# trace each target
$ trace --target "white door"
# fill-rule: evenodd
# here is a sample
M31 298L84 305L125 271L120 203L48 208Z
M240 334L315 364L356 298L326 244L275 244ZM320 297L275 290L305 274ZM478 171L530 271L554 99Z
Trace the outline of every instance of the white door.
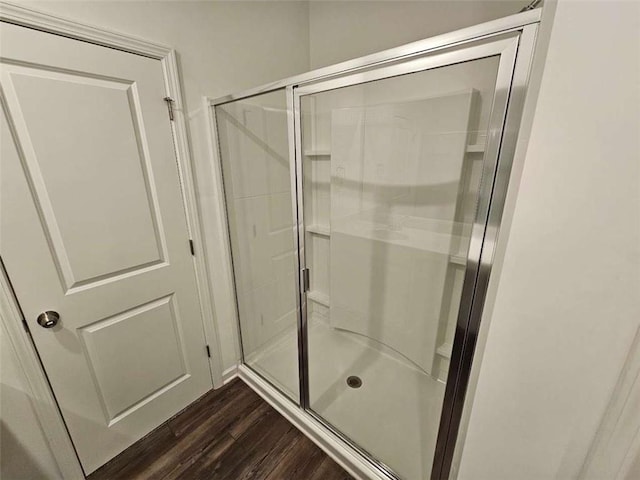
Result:
M162 98L166 95L161 61L8 24L1 24L1 56L2 117L0 253L86 474L95 469L212 388L193 263L167 107ZM37 323L40 312L57 311L61 318L56 326L47 329Z

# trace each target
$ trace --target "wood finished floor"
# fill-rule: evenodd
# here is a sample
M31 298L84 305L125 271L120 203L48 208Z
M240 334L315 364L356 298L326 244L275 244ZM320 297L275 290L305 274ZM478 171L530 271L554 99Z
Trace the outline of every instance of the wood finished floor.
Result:
M133 445L88 477L91 480L116 479L205 479L326 480L344 480L353 478L239 379L235 379L220 389L211 391L170 420Z

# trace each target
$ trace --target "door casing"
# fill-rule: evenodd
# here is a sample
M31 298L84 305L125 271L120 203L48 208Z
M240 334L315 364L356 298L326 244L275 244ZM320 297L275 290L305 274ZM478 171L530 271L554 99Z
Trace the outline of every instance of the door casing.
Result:
M209 361L214 389L222 385L222 363L210 284L210 276L205 249L199 203L196 191L188 138L184 106L175 50L168 46L147 41L135 37L69 20L17 5L0 2L0 21L71 38L80 41L92 43L137 55L159 60L163 70L166 95L174 100L174 118L172 125L172 139L175 149L190 237L194 242L194 265L206 342L212 347ZM0 320L5 328L10 342L16 353L25 376L36 414L63 477L71 479L85 478L83 471L29 332L23 326L23 317L4 269L0 267Z

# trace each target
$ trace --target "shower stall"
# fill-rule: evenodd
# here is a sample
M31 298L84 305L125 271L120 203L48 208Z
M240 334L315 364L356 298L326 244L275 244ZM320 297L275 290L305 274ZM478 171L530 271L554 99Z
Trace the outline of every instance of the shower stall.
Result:
M508 184L540 13L534 10L315 71L210 102L224 196L242 352L241 374L249 383L270 391L270 400L336 446L333 454L347 464L359 461L365 474L374 478L430 479L450 476L490 272Z

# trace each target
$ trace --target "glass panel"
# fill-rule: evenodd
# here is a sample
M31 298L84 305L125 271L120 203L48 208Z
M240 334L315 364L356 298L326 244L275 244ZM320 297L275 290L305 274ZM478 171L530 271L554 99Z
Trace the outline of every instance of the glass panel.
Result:
M297 401L299 397L297 350L297 305L296 301L297 261L295 250L287 128L286 96L284 89L215 107L231 244L238 310L245 363Z
M301 97L306 266L311 270L308 300L309 407L403 479L429 479L441 413L471 231L477 205L484 150L499 61L497 56L323 92Z

